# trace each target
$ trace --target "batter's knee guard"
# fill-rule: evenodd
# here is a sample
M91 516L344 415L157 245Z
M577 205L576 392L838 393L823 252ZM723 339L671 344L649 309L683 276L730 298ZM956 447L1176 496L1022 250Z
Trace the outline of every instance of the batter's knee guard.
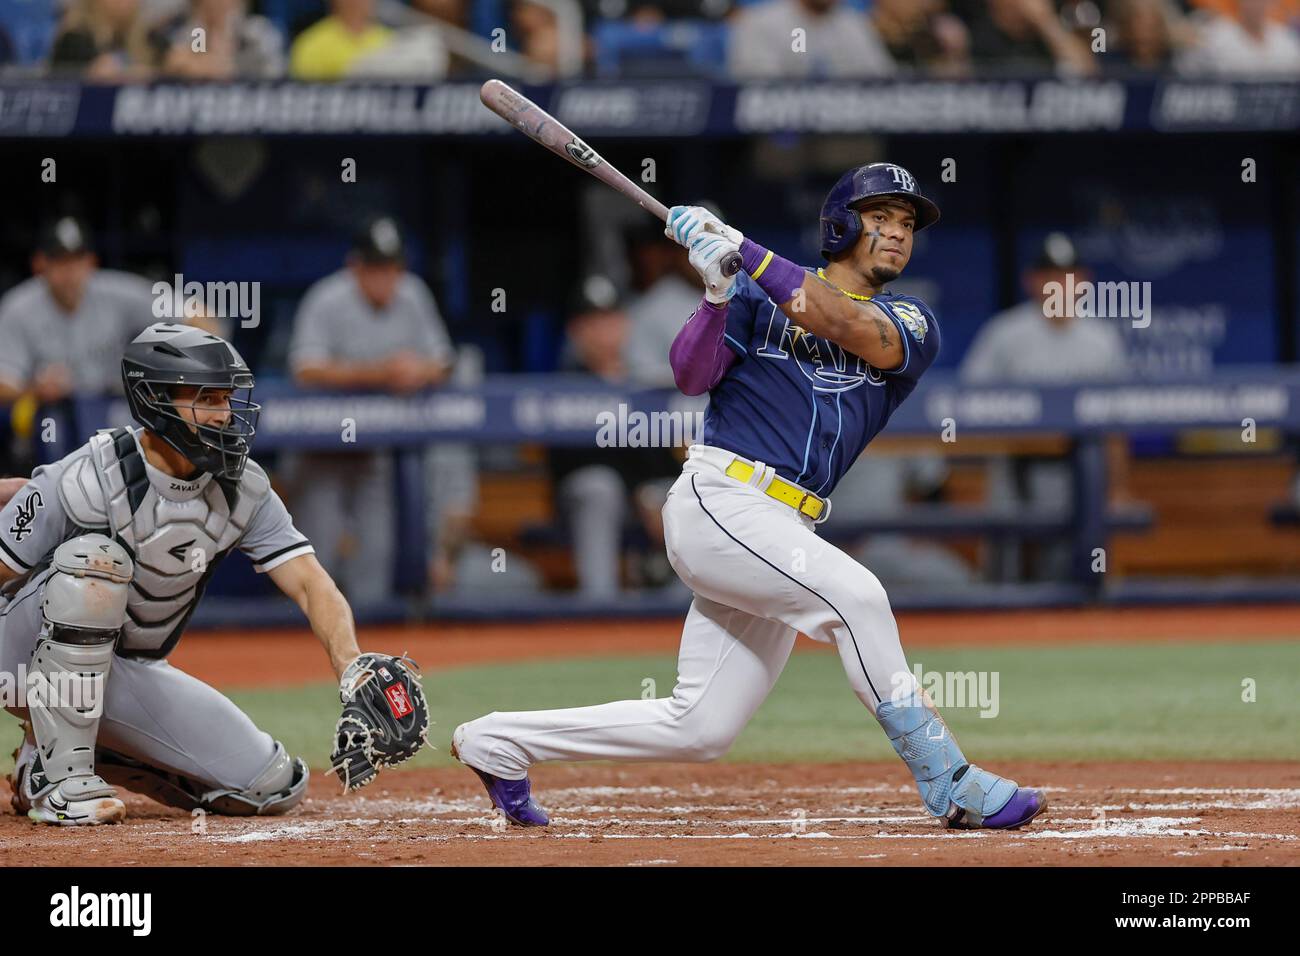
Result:
M103 535L89 534L62 543L53 554L50 573L42 588L42 630L31 661L27 704L36 750L23 775L24 801L47 822L103 822L78 817L79 812L93 816L105 811L117 819L125 812L110 786L95 772L95 746L115 645L125 621L132 562L124 548ZM117 806L103 807L104 799Z
M277 740L273 756L265 768L245 788L215 789L191 778L156 768L121 754L102 748L98 751L99 766L104 776L121 787L149 797L165 805L191 811L199 809L212 814L234 816L277 815L285 813L297 806L306 795L310 772L302 758L291 758L282 744Z
M922 799L928 811L936 817L960 817L975 824L1003 808L1015 793L1016 783L971 765L965 758L942 718L919 691L914 690L905 698L885 701L878 705L875 716L884 729L896 751L914 775Z

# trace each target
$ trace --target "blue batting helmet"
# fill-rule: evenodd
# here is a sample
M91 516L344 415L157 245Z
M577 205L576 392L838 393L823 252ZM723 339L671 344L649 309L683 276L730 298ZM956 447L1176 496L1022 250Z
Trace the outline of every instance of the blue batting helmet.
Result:
M921 194L912 174L903 167L888 163L879 162L862 166L845 173L831 189L823 205L820 218L822 254L827 258L851 248L862 233L862 222L857 208L864 200L879 197L894 197L910 202L916 211L915 231L920 231L937 221L940 216L939 207Z

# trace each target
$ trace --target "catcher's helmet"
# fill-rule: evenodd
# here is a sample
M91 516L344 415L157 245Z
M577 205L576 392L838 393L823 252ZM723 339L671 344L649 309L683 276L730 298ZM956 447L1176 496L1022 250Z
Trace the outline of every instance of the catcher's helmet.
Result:
M862 233L862 225L857 206L866 199L880 197L894 197L911 202L916 212L915 231L919 231L939 220L939 209L933 202L922 195L912 174L901 166L880 162L866 165L846 172L831 189L823 205L820 218L822 255L827 258L851 248Z
M127 346L121 365L127 401L135 421L156 434L202 470L235 482L242 476L261 405L252 402L254 378L238 352L223 339L195 327L157 322L146 329ZM230 390L230 418L224 427L197 425L179 414L170 389L176 385L225 390Z

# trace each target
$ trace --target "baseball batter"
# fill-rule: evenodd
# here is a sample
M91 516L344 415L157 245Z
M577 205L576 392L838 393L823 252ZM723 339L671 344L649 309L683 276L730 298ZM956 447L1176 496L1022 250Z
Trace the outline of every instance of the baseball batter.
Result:
M1022 826L1045 809L1044 795L970 763L909 670L886 594L874 574L816 535L817 524L828 516L835 485L914 387L939 350L940 331L925 303L883 290L909 263L915 233L939 219L938 207L920 193L910 172L894 164L875 163L848 172L833 186L821 213L823 268L803 269L756 244L700 207L673 207L666 232L684 246L705 284L705 297L673 342L670 356L678 387L687 394L710 393L702 444L694 446L663 510L667 551L675 571L696 594L683 629L676 686L671 697L538 712L492 713L456 728L452 752L479 775L495 805L518 825L546 825L548 816L532 797L527 770L541 760L708 761L723 755L776 683L799 632L837 647L852 689L880 724L913 775L926 810L948 827L1009 829ZM744 274L726 278L720 264L735 250L741 254Z
M38 469L0 511L0 665L6 672L43 675L54 689L70 678L82 683L78 692L32 696L15 713L27 722L11 780L14 808L41 822L68 825L118 822L126 815L112 782L182 809L241 815L284 813L304 799L308 770L221 693L167 663L218 562L237 548L301 606L342 680L359 657L351 612L258 465L247 457L259 407L250 400L254 379L233 346L212 334L187 326L155 323L131 341L121 363L130 411L143 428L102 431L62 460Z

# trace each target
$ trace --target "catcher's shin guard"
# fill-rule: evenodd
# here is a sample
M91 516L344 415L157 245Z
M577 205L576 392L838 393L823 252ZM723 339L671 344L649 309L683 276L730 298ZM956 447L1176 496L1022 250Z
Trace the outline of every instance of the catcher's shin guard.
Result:
M104 777L120 787L151 798L165 805L189 811L200 809L207 813L230 816L275 815L286 813L298 805L306 795L310 772L302 758L291 758L282 744L277 741L272 759L261 773L244 789L214 789L190 778L153 767L105 748L100 748L97 753L100 770Z
M917 689L901 700L887 700L879 705L875 715L887 734L894 748L913 774L927 811L934 816L943 818L945 825L978 828L984 819L994 815L1009 803L1017 791L1016 783L981 769L967 761L940 715Z
M53 552L52 571L42 588L42 632L32 657L27 705L35 747L29 763L22 767L20 799L31 819L50 824L77 825L119 822L126 814L112 787L95 772L94 751L116 639L124 622L132 562L123 548L106 537L92 534L66 541Z

